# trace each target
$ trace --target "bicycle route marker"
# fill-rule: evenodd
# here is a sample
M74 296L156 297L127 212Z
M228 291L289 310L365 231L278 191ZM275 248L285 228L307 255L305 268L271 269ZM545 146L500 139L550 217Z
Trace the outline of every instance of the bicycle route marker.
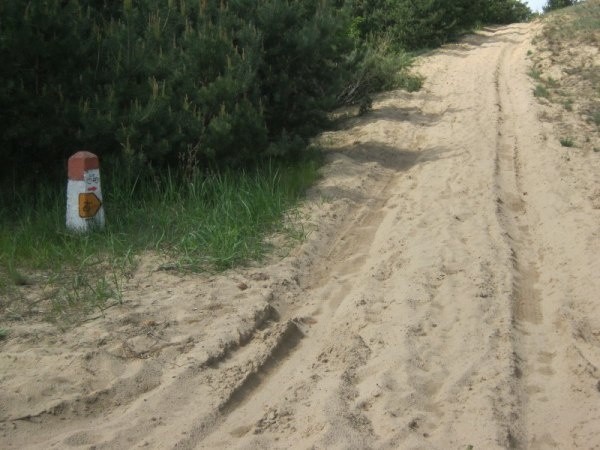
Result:
M105 220L100 181L99 160L95 154L85 151L80 151L70 157L68 163L68 177L66 223L67 228L73 231L85 233L94 229L104 228Z
M78 199L78 206L79 216L84 219L90 219L96 216L102 205L102 203L95 193L91 192L89 193L80 193Z

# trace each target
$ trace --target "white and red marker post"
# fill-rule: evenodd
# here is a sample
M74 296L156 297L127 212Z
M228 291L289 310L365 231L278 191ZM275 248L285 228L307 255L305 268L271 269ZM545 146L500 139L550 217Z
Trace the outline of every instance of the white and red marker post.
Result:
M95 154L85 151L80 151L71 156L68 161L68 176L66 222L67 228L73 231L83 233L96 229L104 228L105 220L100 181L99 160Z

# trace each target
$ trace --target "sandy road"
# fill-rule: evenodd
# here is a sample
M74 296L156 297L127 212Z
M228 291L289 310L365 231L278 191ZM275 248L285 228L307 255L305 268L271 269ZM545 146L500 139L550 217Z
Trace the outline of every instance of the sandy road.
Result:
M385 447L459 448L476 447L572 448L600 444L596 388L598 348L584 338L574 340L565 316L584 313L600 291L597 259L589 244L599 245L593 214L576 225L565 217L562 225L556 223L563 214L573 213L572 198L556 183L561 171L543 156L548 146L538 121L526 72L531 26L518 25L489 31L437 53L422 64L428 80L423 92L414 96L390 95L378 102L373 114L348 130L330 136L343 155L360 163L373 162L383 169L379 179L360 200L323 259L317 261L300 284L305 304L287 315L312 318L304 338L276 369L226 414L215 428L182 442L191 447L324 447L354 448Z
M485 448L600 448L600 312L598 300L600 296L600 212L588 198L588 189L598 183L599 160L565 160L549 125L540 122L529 79L527 54L536 25L514 25L489 29L425 58L418 69L428 78L421 93L392 92L376 100L373 112L322 138L330 149L323 179L313 191L306 211L317 228L297 252L271 266L231 276L237 284L241 276L252 288L240 294L231 281L211 278L212 289L190 299L198 281L183 280L177 306L160 309L179 318L162 336L165 342L187 342L180 351L123 364L114 384L103 388L104 396L83 396L31 413L8 411L2 421L4 447L185 448ZM182 327L192 306L212 301L218 296L240 299L233 314L226 300L206 311L224 310L201 323L206 334ZM84 357L114 367L116 359L97 352ZM234 331L209 338L211 326Z

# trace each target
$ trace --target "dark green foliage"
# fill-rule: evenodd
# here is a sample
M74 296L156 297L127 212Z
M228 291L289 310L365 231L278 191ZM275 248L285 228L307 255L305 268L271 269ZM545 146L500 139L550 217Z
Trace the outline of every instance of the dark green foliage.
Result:
M260 97L271 137L283 136L284 141L289 140L291 131L301 137L308 137L321 128L326 121L326 112L336 106L336 98L348 76L348 67L344 63L345 55L352 51L353 42L347 32L348 24L346 16L326 2L316 0L290 1L273 0L260 3L254 14L253 25L261 31L263 52L261 63L258 68L258 76L260 80ZM253 6L242 12L243 17L252 17ZM248 5L256 5L256 0L248 0Z
M529 11L516 0L149 0L109 2L102 0L3 0L0 7L0 184L36 183L42 179L62 179L67 156L84 148L98 153L104 163L121 160L143 166L149 171L179 164L182 159L193 159L205 167L243 167L271 156L294 156L306 146L307 139L326 124L326 113L339 103L369 104L369 92L401 86L419 87L419 78L406 78L404 71L408 64L404 50L438 45L481 22L522 20Z
M343 12L326 1L237 0L227 1L148 0L111 3L68 0L31 1L7 0L0 5L0 128L0 176L19 178L45 169L62 173L67 156L79 149L92 149L104 160L126 159L157 167L174 164L190 153L205 165L241 166L260 159L265 154L284 154L304 146L303 139L315 132L334 103L348 73L343 64L353 45Z
M354 19L352 28L355 34L363 37L383 33L388 34L396 47L412 49L437 46L455 38L460 34L471 29L478 24L489 23L508 23L528 20L531 15L529 8L517 0L372 0L354 0L353 7Z
M517 22L525 22L531 19L532 15L532 11L523 3L519 0L503 0L499 1L488 1L485 10L484 8L485 13L480 18L481 22L488 23L505 24Z
M579 3L579 0L548 0L546 5L543 7L544 12L547 12L558 9L575 5L575 4Z

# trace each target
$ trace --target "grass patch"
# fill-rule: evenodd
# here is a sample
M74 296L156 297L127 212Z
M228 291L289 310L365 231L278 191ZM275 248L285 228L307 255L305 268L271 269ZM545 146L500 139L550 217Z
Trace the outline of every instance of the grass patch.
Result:
M572 7L562 8L545 15L544 25L540 38L546 54L534 61L533 75L539 84L535 89L535 96L544 97L557 104L563 106L566 111L576 112L580 119L600 127L600 73L594 59L597 49L600 44L600 0L585 0ZM542 64L542 59L561 71L561 81L548 77L543 77L534 70ZM572 148L575 144L572 138L560 138L561 145ZM587 149L592 139L588 136L582 138L581 147Z
M422 75L406 72L405 72L398 81L397 88L403 89L409 92L415 92L419 91L422 87L425 79Z
M547 77L546 84L550 87L555 88L559 86L559 82L552 77L548 76L550 77Z
M71 234L65 228L65 187L35 191L21 191L15 188L1 190L0 206L9 213L0 217L0 319L18 318L41 313L50 320L72 320L83 317L95 310L100 312L121 300L120 296L122 280L134 266L135 255L148 249L167 255L172 262L171 268L195 271L222 270L253 260L260 260L270 249L264 238L269 233L284 232L291 236L294 231L284 219L304 192L316 180L319 160L315 157L295 164L269 163L258 169L239 172L177 174L168 171L145 177L123 176L127 168L103 169L102 177L107 224L104 230L85 235ZM22 284L35 284L40 294L39 299L25 301L18 288Z
M564 108L568 111L573 111L573 105L574 103L572 99L568 99L563 102L563 104Z
M575 143L572 137L565 137L560 139L560 142L563 147L574 147Z
M600 43L600 0L588 0L571 7L558 10L549 14L543 30L543 35L554 55L558 55L562 52L576 46L586 46L597 47ZM595 91L600 93L600 75L596 67L592 64L584 64L579 67L571 67L564 70L568 73L574 74L590 83Z
M600 2L597 0L588 0L571 7L554 11L549 14L550 19L543 32L545 37L551 42L568 42L577 39L590 44L597 44L599 39L597 31L600 29Z
M535 97L548 98L550 97L550 93L549 91L545 86L541 84L537 84L533 92Z
M528 73L530 77L537 81L541 81L542 72L537 69L534 67Z

